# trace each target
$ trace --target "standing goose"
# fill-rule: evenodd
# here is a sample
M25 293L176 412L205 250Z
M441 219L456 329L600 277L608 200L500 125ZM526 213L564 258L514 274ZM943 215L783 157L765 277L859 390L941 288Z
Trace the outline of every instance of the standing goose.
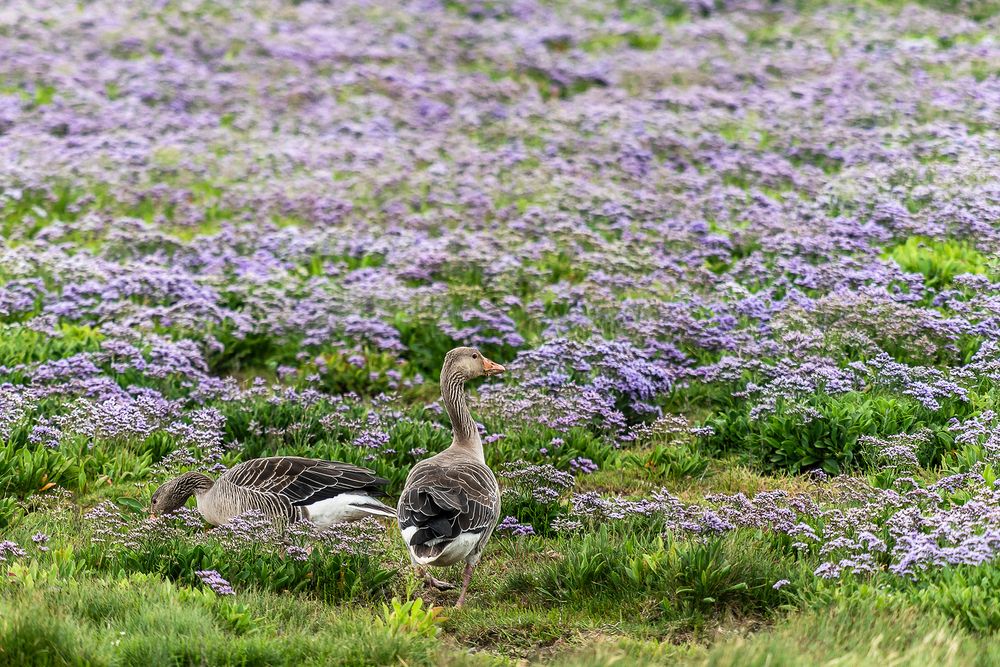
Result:
M464 386L467 381L482 376L491 376L504 372L504 367L489 360L474 348L462 347L447 352L440 377L442 399L452 424L453 440L448 449L415 465L409 474L397 508L398 521L413 564L429 585L440 589L455 588L452 584L437 580L426 572L426 566L449 566L462 561L466 562L461 592L455 607L461 607L464 603L472 573L499 518L501 501L497 480L485 461L480 435L467 405Z
M276 523L308 520L321 527L371 516L394 517L396 513L373 496L385 494L382 488L389 482L368 469L348 464L315 459L285 456L254 459L241 463L226 472L213 482L208 476L198 472L188 472L160 486L151 498L151 514L158 515L173 511L183 506L192 494L196 497L199 513L212 525L219 526L242 514L252 510L259 511Z

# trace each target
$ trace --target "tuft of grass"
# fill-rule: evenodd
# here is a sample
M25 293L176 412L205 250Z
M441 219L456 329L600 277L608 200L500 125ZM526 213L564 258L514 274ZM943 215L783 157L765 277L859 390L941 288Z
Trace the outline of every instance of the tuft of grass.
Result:
M897 604L882 607L875 600L858 598L849 603L825 608L790 617L773 631L734 639L713 646L703 658L691 660L688 664L710 667L729 667L800 666L826 664L829 656L838 655L837 664L877 667L888 665L938 665L954 667L998 664L1000 653L996 642L984 643L964 632L956 629L944 618L925 614L915 607Z
M45 590L6 590L0 600L0 665L109 665L113 664L252 665L439 665L446 659L431 637L413 632L396 633L370 622L364 615L348 608L329 607L273 594L247 593L237 605L154 577L136 575L123 579L80 578L69 584ZM489 664L489 660L478 660L458 654L452 664Z

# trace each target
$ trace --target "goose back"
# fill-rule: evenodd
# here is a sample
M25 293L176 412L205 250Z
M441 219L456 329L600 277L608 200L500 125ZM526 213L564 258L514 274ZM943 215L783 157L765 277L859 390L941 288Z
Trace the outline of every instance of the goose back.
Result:
M419 463L411 470L397 508L397 518L412 559L419 565L450 565L463 560L475 564L484 545L491 535L499 518L500 510L500 491L496 478L487 466L453 449L449 449L436 456Z

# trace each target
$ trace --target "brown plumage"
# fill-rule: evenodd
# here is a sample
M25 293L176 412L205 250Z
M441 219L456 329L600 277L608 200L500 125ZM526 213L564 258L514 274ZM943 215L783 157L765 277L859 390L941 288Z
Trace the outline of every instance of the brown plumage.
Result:
M344 463L288 456L253 459L237 465L214 481L199 472L188 472L158 488L151 497L152 514L162 514L182 507L191 495L195 495L200 513L210 524L220 525L245 512L256 510L276 522L290 522L306 519L321 526L373 516L394 516L396 512L375 498L384 494L383 488L388 482L368 469Z
M441 374L442 400L452 422L453 442L448 449L417 464L409 474L397 507L398 521L413 563L421 572L425 566L448 566L462 561L466 563L461 592L456 607L464 603L472 573L499 518L500 510L500 490L495 477L485 462L481 439L468 408L464 391L464 382L477 377L502 373L504 368L486 358L474 348L457 348L447 353ZM454 587L424 573L427 584L441 588Z

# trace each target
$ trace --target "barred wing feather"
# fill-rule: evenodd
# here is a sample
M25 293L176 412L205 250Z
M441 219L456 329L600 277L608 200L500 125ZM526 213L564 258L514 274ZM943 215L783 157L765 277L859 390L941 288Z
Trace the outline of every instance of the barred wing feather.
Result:
M251 460L238 465L223 475L220 480L241 488L252 489L258 492L281 496L294 506L304 506L348 492L362 492L368 495L384 495L384 487L389 481L379 477L371 470L349 464L297 457L272 457Z

